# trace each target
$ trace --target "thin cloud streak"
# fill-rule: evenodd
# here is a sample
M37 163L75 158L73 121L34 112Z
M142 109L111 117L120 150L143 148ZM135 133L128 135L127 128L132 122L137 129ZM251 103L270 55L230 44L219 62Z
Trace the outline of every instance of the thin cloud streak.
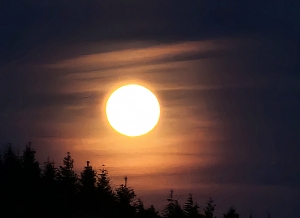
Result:
M169 55L173 56L193 53L198 52L205 52L215 50L219 50L223 47L228 47L219 42L219 45L216 45L217 42L213 41L201 41L197 42L185 42L172 45L154 46L148 48L142 49L131 49L118 51L108 52L100 54L95 54L82 56L74 59L68 60L48 66L55 68L73 68L73 67L86 69L90 67L102 67L106 68L114 67L117 63L117 67L121 67L125 64L135 63L143 63L152 62L156 60L162 59ZM228 42L225 43L228 44Z

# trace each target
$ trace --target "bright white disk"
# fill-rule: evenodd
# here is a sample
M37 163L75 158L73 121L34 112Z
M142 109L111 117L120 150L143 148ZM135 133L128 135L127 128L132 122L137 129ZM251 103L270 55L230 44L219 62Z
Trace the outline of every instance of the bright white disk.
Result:
M160 115L160 108L159 103L155 95L149 90L144 87L139 85L132 84L121 87L112 93L107 102L106 108L106 112L107 118L111 126L118 132L124 135L131 136L137 136L145 134L150 131L155 127L158 122Z

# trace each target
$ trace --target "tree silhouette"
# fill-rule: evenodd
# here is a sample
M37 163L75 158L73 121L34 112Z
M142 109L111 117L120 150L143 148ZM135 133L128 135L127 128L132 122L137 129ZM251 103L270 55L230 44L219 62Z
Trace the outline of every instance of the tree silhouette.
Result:
M61 199L58 199L59 194L58 187L58 178L59 174L58 170L55 166L55 163L48 158L46 162L44 162L44 169L42 175L42 182L43 190L42 188L43 199L43 203L42 207L41 207L43 211L48 211L47 213L48 217L57 217L57 215L56 210L64 211L63 210L62 203ZM57 209L55 210L48 210L48 208L55 208Z
M171 202L168 204L167 205L163 211L163 217L166 218L180 218L184 216L184 214L177 200L173 200L175 201Z
M38 208L40 208L40 187L41 189L40 182L40 172L39 163L37 162L35 157L36 151L31 148L31 143L29 142L26 146L22 156L21 158L22 174L22 193L23 201L27 203L26 208L27 206L26 215L29 216L36 216L37 214Z
M129 187L126 185L121 184L116 190L116 195L118 204L120 208L120 212L121 212L120 216L125 217L133 217L135 213L134 203L134 199L136 195L133 189Z
M81 184L81 192L86 193L94 193L96 188L96 173L92 168L92 166L89 166L90 161L87 161L87 165L81 174L80 182Z
M19 157L18 158L13 149L11 144L7 144L4 153L3 158L2 171L3 177L1 177L1 185L0 189L1 203L2 209L1 213L4 217L21 216L21 210L26 206L26 202L24 202L22 192L23 192L22 185L22 178L23 180L22 174L21 161Z
M63 158L63 166L60 166L59 175L59 180L62 186L63 190L69 194L73 194L77 192L79 183L78 182L78 177L76 173L74 172L73 167L74 161L71 157L70 152L67 152L67 156Z
M146 209L141 199L136 199L136 195L133 188L127 187L127 177L125 177L125 184L121 184L118 188L114 190L111 185L107 170L102 167L99 177L88 162L81 173L79 178L73 169L74 161L69 152L63 159L63 165L57 169L54 162L48 159L44 164L43 170L39 169L39 164L36 160L36 154L35 150L31 148L31 143L28 143L20 157L15 154L11 144L7 144L0 160L0 203L1 217L60 217L64 218L69 217L92 217L145 218L160 218L159 212L155 210L153 205ZM171 196L167 199L168 203L162 212L163 218L214 218L215 205L213 200L210 198L199 215L199 206L195 203L191 194L184 204L182 209L177 200L173 199L173 191L171 191ZM222 215L225 218L240 218L232 206L227 213ZM272 216L268 214L269 218Z
M104 168L104 164L101 170L101 172L97 178L96 191L96 196L98 204L97 206L98 210L98 213L105 215L103 216L111 217L115 216L116 210L115 210L117 198L112 188L110 183L110 179L108 175L108 171Z
M45 181L47 181L48 184L47 185L53 184L58 178L58 170L59 169L55 168L55 163L52 161L51 163L48 157L48 159L45 163L44 161L44 168L43 172L42 177Z
M7 144L4 153L4 159L3 164L7 171L7 173L10 168L13 169L13 168L15 169L20 167L20 160L15 153L13 149L11 143Z
M159 214L158 210L157 212L152 204L149 208L145 209L143 202L139 197L135 203L136 212L135 217L138 218L160 218Z
M59 188L60 198L59 200L61 201L66 212L68 214L71 209L78 205L73 204L75 203L76 195L78 193L79 183L77 174L74 172L73 167L74 161L71 156L69 152L67 152L67 156L63 158L63 166L60 166L58 180L58 184Z
M26 174L28 174L28 177L40 177L40 174L39 163L37 162L35 157L36 151L31 148L31 142L29 142L26 146L24 152L23 150L22 163L25 170Z
M111 197L114 195L110 182L110 180L108 176L108 172L107 170L103 168L101 171L101 173L99 175L97 183L97 191L103 195Z
M141 199L139 198L138 198L134 205L136 213L136 217L143 217L143 216L145 212L144 204L143 203Z
M160 218L158 210L157 212L152 204L149 208L144 211L143 217L146 218Z
M96 207L97 206L96 197L96 173L93 169L92 166L88 165L91 163L87 160L87 166L85 166L80 178L80 190L79 197L80 207L85 211L95 214L96 212L95 206Z
M120 202L122 204L127 205L131 205L133 202L135 196L136 196L133 189L126 186L122 184L121 184L119 188L116 189L117 198L118 202Z
M179 206L178 200L174 200L173 197L173 190L171 190L170 198L167 199L169 203L167 205L164 209L163 212L163 217L166 218L179 218L184 216L184 214L183 209L182 211L180 204Z
M239 218L239 214L237 214L235 209L232 207L230 207L229 211L225 214L223 214L224 218Z
M204 212L203 217L206 218L212 218L214 217L214 213L216 205L215 203L214 205L214 202L212 198L210 198L206 204L207 205L203 208Z
M188 199L187 200L184 205L183 212L184 210L185 217L191 218L195 218L200 217L199 210L198 212L199 206L195 203L194 202L192 196L192 194L190 194Z
M31 148L31 143L29 142L26 146L22 156L21 158L22 160L23 180L23 185L26 187L27 191L33 191L33 189L36 189L40 181L40 174L41 172L39 167L39 163L37 162L35 157L36 151Z

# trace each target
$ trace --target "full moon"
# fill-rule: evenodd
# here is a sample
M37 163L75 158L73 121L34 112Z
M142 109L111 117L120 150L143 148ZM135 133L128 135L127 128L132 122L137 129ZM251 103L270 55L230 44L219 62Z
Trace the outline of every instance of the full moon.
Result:
M160 106L158 101L155 95L148 89L142 86L134 84L129 84L131 85L126 85L119 88L112 93L107 102L106 108L106 112L107 118L111 126L118 132L124 135L132 137L137 136L143 135L147 133L153 129L157 124L159 120L160 114Z

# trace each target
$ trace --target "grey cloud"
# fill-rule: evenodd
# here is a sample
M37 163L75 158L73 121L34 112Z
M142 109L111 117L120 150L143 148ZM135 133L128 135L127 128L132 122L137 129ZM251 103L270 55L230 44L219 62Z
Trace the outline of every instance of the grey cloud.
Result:
M294 186L296 187L300 180L299 171L292 165L283 165L278 163L276 164L262 165L259 163L241 163L229 164L225 162L202 168L195 168L188 172L196 176L192 178L192 183L202 183L225 184L241 184L263 186ZM294 173L295 177L288 173L292 170L288 168L293 168Z
M8 95L4 95L1 99L0 105L1 105L1 113L7 112L11 112L15 110L22 111L22 110L35 109L47 108L51 107L54 109L58 107L69 106L92 105L98 103L99 99L104 94L97 92L80 92L78 93L74 92L69 94L57 93L27 93L17 93L19 94L11 93Z

